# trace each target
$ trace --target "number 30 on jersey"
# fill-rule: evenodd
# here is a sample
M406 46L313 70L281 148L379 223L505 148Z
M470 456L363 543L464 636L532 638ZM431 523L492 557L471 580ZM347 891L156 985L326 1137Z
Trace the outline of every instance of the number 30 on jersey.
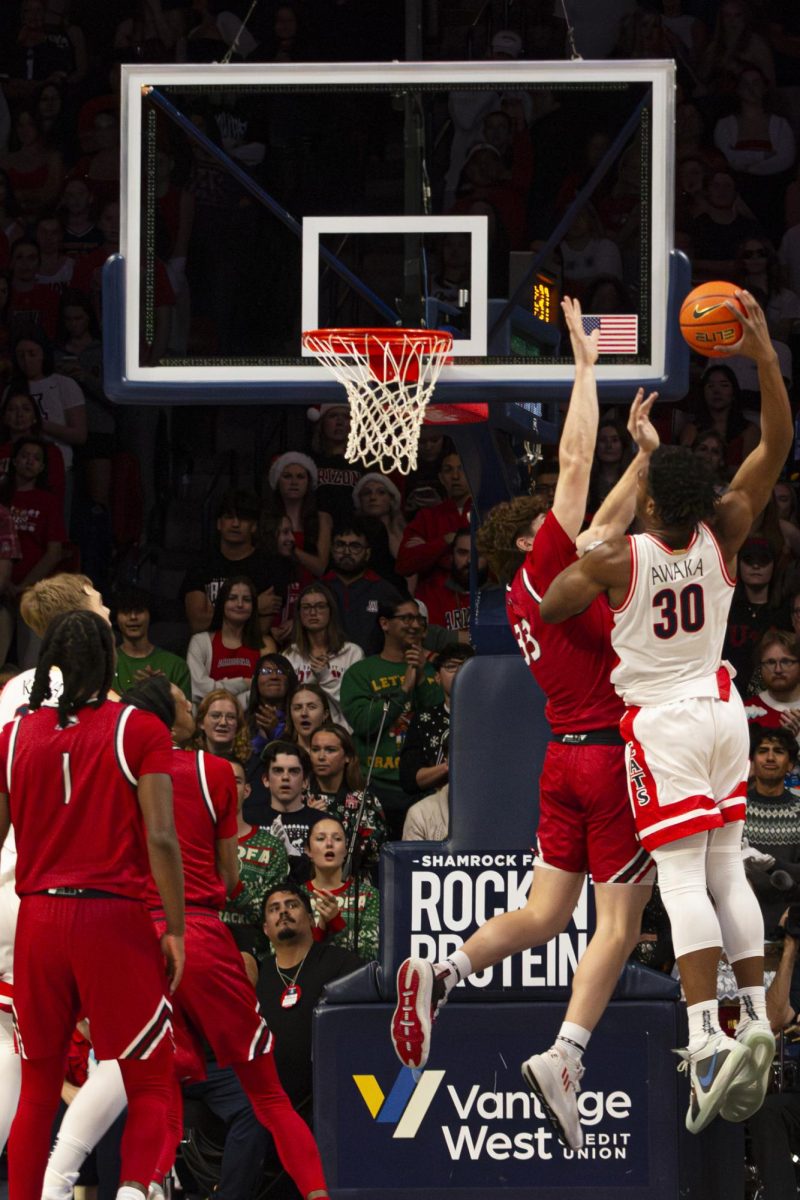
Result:
M653 631L655 636L663 640L671 639L680 630L685 633L694 633L700 630L705 622L704 600L703 587L699 584L690 584L678 593L674 589L666 588L661 590L653 596L652 605L654 609L659 609L659 619L653 622Z

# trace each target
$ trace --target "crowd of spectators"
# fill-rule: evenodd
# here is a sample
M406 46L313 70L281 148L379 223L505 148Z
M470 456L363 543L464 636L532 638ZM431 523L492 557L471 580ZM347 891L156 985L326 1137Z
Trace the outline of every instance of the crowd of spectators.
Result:
M484 561L471 562L471 484L452 440L436 428L423 429L418 467L408 478L381 474L344 458L350 415L344 402L311 406L301 449L276 444L257 488L230 487L217 506L213 548L188 564L182 587L183 637L163 648L149 637L158 602L118 570L128 543L142 538L153 496L152 414L116 410L103 393L102 264L119 246L119 64L126 62L210 62L228 53L249 4L151 0L110 5L94 0L18 0L0 16L0 661L23 668L35 664L38 641L17 615L22 590L56 572L82 570L109 594L119 645L115 686L121 693L148 675L166 675L196 706L196 747L232 761L239 790L239 853L244 889L223 915L256 958L268 960L274 924L289 895L302 946L335 946L366 960L378 953L377 861L386 838L443 836L447 829L449 701L455 673L469 657L470 569L489 587ZM584 58L675 58L678 70L674 242L690 256L694 282L723 278L748 288L763 306L793 401L800 369L800 19L792 0L575 0L565 7ZM490 220L490 277L502 292L509 251L534 249L569 205L611 142L615 129L587 117L568 163L559 153L566 119L554 94L453 92L441 122L432 188L439 211L486 214ZM800 520L794 462L742 549L725 650L754 725L754 761L768 773L786 760L786 791L753 786L750 841L794 869L800 837L791 739L800 734ZM214 302L237 288L237 256L247 244L248 211L231 227L231 188L217 164L200 152L182 174L167 138L158 148L155 186L160 222L153 338L142 353L150 364L205 342L223 348L248 324L245 313ZM586 208L576 214L551 263L561 290L590 302L591 311L634 311L639 154L635 135ZM299 0L258 5L231 53L255 63L402 58L402 25L364 0ZM712 462L720 493L759 436L759 396L745 359L693 364L691 391L659 416L660 433ZM289 204L295 182L293 115L276 105L265 143L245 111L231 112L193 114L242 166L258 168L268 145L270 182ZM488 31L485 55L500 60L566 58L563 6L544 0L525 5L523 28ZM610 406L600 425L590 492L590 511L599 505L632 458L620 407ZM465 277L464 245L453 234L433 266L434 294L452 303ZM443 20L428 36L430 58L464 57ZM551 495L558 462L548 449L531 485ZM139 524L119 515L142 496ZM760 745L767 728L791 743Z

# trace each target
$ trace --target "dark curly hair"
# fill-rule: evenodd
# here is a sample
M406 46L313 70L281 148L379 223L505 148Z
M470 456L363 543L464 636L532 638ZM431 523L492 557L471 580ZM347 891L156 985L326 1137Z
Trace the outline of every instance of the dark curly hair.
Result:
M717 501L713 476L707 466L688 447L669 445L659 447L651 456L647 482L648 492L654 503L659 518L665 527L683 529L694 527L701 521L711 518L715 512Z
M494 507L484 520L477 532L476 543L479 552L485 556L493 573L500 583L510 582L525 559L525 555L516 546L516 538L529 535L532 522L550 508L549 500L539 495L517 497Z

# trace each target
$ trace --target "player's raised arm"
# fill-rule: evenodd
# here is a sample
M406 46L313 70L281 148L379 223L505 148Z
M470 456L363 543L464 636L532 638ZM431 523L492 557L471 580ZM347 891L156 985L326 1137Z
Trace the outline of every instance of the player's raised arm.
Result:
M752 295L744 289L735 293L746 310L744 314L728 304L741 322L744 330L742 338L728 353L744 354L756 361L761 395L761 440L739 467L729 488L720 500L713 523L726 557L731 560L745 540L753 521L766 506L792 445L793 429L789 400L776 353L771 342L764 313Z
M559 574L547 590L541 602L540 611L543 620L548 623L558 623L582 612L601 592L608 591L612 600L623 597L629 583L631 554L628 540L622 536L601 543Z
M579 554L584 553L587 547L599 541L621 536L627 529L634 517L637 486L641 475L647 471L651 455L660 443L658 432L650 421L650 412L658 396L654 391L645 398L643 389L639 387L630 408L627 429L637 446L637 454L602 503L593 517L591 526L575 539Z
M589 336L583 329L580 303L565 296L562 305L575 359L575 377L559 446L559 476L553 503L553 513L563 530L572 540L576 538L584 521L591 469L599 421L599 412L594 368L597 360L599 332L595 331Z

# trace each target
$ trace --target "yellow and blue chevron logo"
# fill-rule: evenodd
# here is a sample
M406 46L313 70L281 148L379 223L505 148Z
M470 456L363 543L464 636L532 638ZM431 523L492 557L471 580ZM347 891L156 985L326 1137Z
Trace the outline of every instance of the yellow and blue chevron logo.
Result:
M373 1119L382 1124L395 1124L393 1138L414 1138L444 1078L445 1071L428 1070L421 1073L410 1068L402 1067L387 1097L374 1075L354 1075L353 1079Z

